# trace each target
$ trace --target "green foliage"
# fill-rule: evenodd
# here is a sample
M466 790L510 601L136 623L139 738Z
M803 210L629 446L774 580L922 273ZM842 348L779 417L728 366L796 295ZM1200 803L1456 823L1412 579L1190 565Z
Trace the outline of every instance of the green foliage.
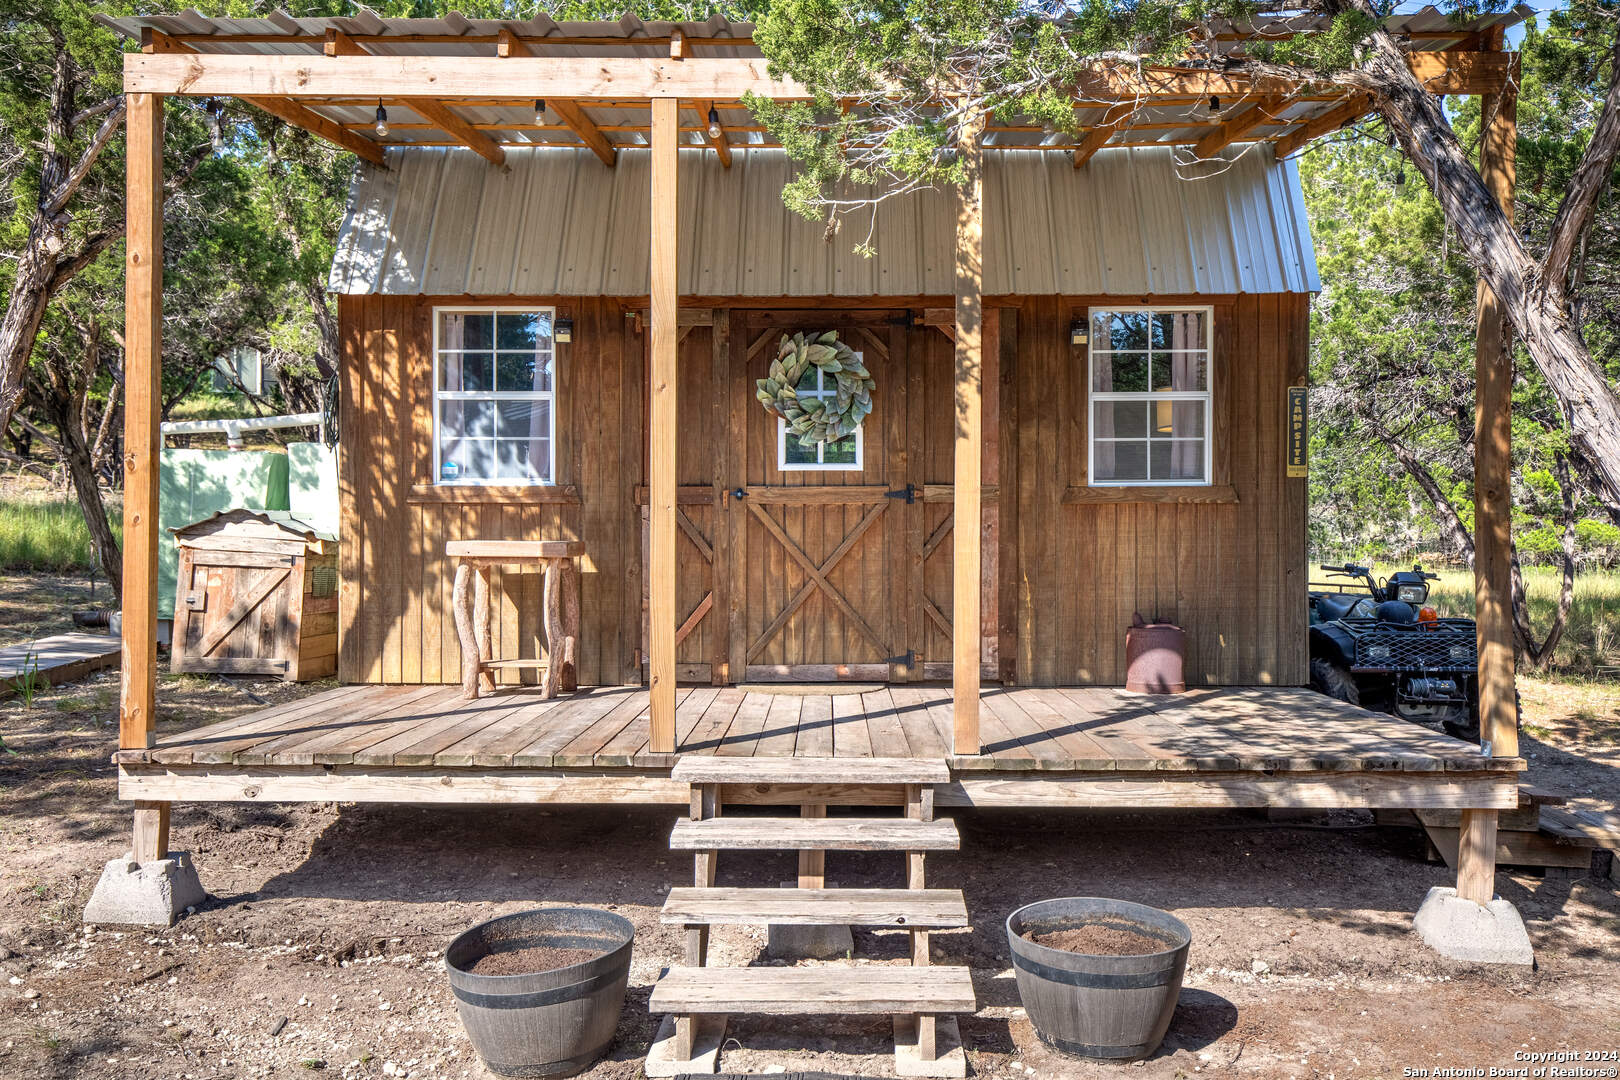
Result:
M0 500L0 570L61 573L96 571L99 567L82 511L72 498L15 497ZM114 533L121 534L120 523L114 518Z

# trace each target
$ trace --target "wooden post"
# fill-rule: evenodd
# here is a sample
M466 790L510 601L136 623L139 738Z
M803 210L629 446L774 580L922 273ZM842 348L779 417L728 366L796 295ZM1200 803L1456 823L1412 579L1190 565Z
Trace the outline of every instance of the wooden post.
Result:
M650 752L675 753L676 549L676 489L678 298L678 100L673 98L654 98L651 103L650 313L651 337L649 372L650 430L649 494L650 524L649 561L649 680L651 723Z
M1476 295L1475 565L1478 701L1481 747L1491 757L1518 757L1517 711L1511 589L1511 415L1512 359L1508 328L1501 304L1482 279ZM1510 81L1481 100L1486 126L1481 149L1482 179L1512 219L1515 182L1516 130L1516 85ZM1493 897L1497 818L1496 810L1466 810L1462 812L1457 869L1457 895L1484 904ZM1500 28L1492 34L1491 47L1500 51L1504 44Z
M126 203L126 278L123 587L122 602L122 674L120 704L120 748L141 750L154 744L156 651L162 321L163 97L133 93L127 98Z
M124 749L147 748L155 743L155 714L161 393L163 214L163 99L160 95L132 94L127 96L126 191L126 279L123 586L121 611L122 661L119 744ZM169 803L140 802L135 810L131 854L140 863L160 859L168 852Z
M1457 896L1482 904L1488 904L1494 895L1494 872L1497 842L1498 811L1493 810L1462 810L1460 817L1457 863Z
M1476 331L1475 570L1480 730L1482 745L1492 757L1518 757L1518 741L1511 589L1511 409L1512 357L1503 307L1482 280L1478 286ZM1487 124L1481 151L1482 178L1511 219L1515 185L1516 86L1508 81L1500 90L1481 99ZM1494 45L1501 48L1500 31Z
M979 754L981 571L981 490L983 338L982 285L982 154L977 141L984 124L982 115L966 123L958 148L967 175L959 195L956 218L954 278L955 288L955 404L952 657L954 708L954 752L959 755Z

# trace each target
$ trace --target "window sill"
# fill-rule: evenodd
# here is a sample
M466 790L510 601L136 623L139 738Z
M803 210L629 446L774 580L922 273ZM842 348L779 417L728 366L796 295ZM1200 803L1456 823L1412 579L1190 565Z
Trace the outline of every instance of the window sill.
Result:
M405 501L409 504L555 504L578 505L582 502L577 485L476 485L472 484L442 485L418 484L412 487Z
M1062 501L1065 505L1094 504L1162 503L1167 504L1237 504L1239 500L1235 487L1229 485L1182 486L1071 486L1066 489Z

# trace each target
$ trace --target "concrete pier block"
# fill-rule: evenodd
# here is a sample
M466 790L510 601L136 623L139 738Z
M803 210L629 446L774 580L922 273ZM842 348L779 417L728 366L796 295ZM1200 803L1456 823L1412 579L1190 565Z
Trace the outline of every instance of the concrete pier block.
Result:
M84 923L168 927L188 908L201 904L206 896L188 852L170 852L162 859L139 864L128 854L107 863L82 916Z
M1414 918L1414 927L1426 944L1447 958L1478 963L1534 965L1533 949L1521 917L1511 903L1498 897L1483 905L1459 897L1452 887L1433 887Z

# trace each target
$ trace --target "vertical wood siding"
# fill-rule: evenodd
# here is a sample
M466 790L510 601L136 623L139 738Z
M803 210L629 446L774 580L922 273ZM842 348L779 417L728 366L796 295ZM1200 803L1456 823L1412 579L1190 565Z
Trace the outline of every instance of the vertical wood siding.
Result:
M1124 682L1124 630L1135 611L1175 620L1188 630L1188 681L1213 684L1301 684L1307 679L1304 592L1305 480L1284 478L1285 387L1304 382L1308 297L1292 294L1229 297L1215 304L1215 480L1236 488L1237 504L1065 504L1065 490L1086 483L1086 352L1068 345L1069 322L1095 300L1025 297L1003 312L999 414L997 526L985 539L1000 581L1000 612L987 606L986 633L999 635L1001 669L1023 685L1118 684ZM574 343L558 347L558 484L578 491L574 502L440 502L419 494L431 478L432 298L342 297L342 440L339 467L343 518L340 677L355 682L456 682L461 661L449 603L451 570L442 553L447 539L557 537L584 541L580 678L586 684L639 681L644 617L643 509L636 496L646 472L645 345L629 300L564 298L551 302L575 322ZM808 578L746 506L724 494L737 487L951 484L951 344L934 327L873 326L888 347L860 473L791 473L776 469L775 428L752 395L775 344L746 355L766 328L796 321L742 308L716 311L715 325L690 328L681 339L678 468L687 523L678 533L677 615L683 622L712 591L709 612L677 649L681 668L739 681L746 652ZM896 655L914 649L919 661L949 661L951 641L933 612L951 612L949 500L895 501L828 577ZM767 645L754 664L870 662L884 657L817 591ZM502 656L533 657L541 647L539 576L496 573L495 649ZM837 548L870 504L762 506L817 564Z

